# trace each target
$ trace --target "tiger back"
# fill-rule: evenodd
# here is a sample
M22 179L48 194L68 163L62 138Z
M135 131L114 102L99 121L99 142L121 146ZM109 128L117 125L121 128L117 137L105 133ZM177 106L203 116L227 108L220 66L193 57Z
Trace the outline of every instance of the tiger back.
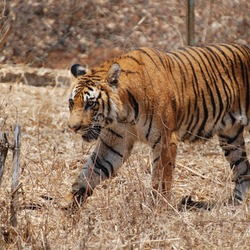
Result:
M232 44L213 44L215 45L185 47L181 49L164 53L155 49L143 48L132 51L106 62L101 66L88 70L79 65L72 65L71 72L75 78L69 99L70 114L69 123L69 128L80 134L85 141L99 140L98 145L86 162L72 187L72 194L76 196L79 202L92 194L93 190L102 180L115 175L120 167L128 158L134 145L138 141L149 145L152 150L152 188L169 198L176 155L177 141L193 141L210 138L214 135L218 135L220 144L234 174L235 187L233 198L235 202L242 202L250 186L250 166L247 159L243 135L244 127L249 125L250 113L249 105L250 91L250 50L246 45Z

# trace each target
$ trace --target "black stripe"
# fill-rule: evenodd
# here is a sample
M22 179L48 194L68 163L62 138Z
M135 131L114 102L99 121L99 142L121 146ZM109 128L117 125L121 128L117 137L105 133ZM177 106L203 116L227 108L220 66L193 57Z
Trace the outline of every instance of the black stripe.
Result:
M153 160L153 163L157 162L160 158L160 156L159 156Z
M114 168L111 162L107 160L103 159L103 161L109 165L110 169L112 174L114 174Z
M148 130L146 136L147 141L152 127L153 116L154 114L154 110L152 110L150 116L150 120Z
M115 154L116 154L122 158L123 158L123 155L119 152L117 151L111 146L106 143L100 138L100 139L104 146L108 148L109 150Z
M193 139L191 140L196 140L196 137L194 136L198 135L198 133L194 133L194 131L200 120L200 109L201 108L197 107L195 112L191 115L191 119L192 118L189 123L187 129L188 134L185 135L185 139L190 139L193 135ZM191 128L192 123L193 125Z
M231 107L232 96L236 95L234 94L236 93L231 93L231 91L227 84L223 78L220 71L219 70L217 65L218 59L218 54L215 53L211 48L207 47L203 49L205 49L211 57L211 60L208 61L212 70L210 71L213 72L217 71L217 75L215 74L214 73L215 80L216 78L218 82L220 80L222 84L220 85L224 88L224 92L226 96L227 101L226 106L226 110L230 109ZM222 94L220 90L218 88L218 83L215 84L216 90L216 92L219 99L219 110L218 115L214 123L215 124L217 124L221 119L224 113L223 110L225 109L224 104L222 100ZM215 61L216 59L217 61L217 62ZM233 91L235 90L233 89L232 89ZM213 62L213 66L212 64Z
M103 73L107 73L107 69L101 68L97 69L99 70L95 69L91 69L91 73L94 74ZM100 79L98 78L100 77L96 76L97 79ZM100 66L103 67L103 64Z
M230 167L233 168L236 166L237 167L241 162L245 161L245 158L239 158L239 159L230 163Z
M129 99L129 101L134 111L134 121L136 121L138 117L139 111L139 107L138 103L135 98L130 92L130 91L127 90L128 95Z
M249 73L250 71L250 67L247 71L246 67L245 69L246 77L247 80L246 85L246 99L245 108L247 115L248 113L248 112L250 104L250 85L249 87L250 83L250 79L249 81L250 77L248 73L248 71L249 69Z
M202 133L204 130L208 117L208 110L204 94L203 90L202 92L202 96L203 110L204 117L201 125L199 129L198 130L197 134L200 135L202 135Z
M111 177L110 176L110 173L107 168L103 165L101 160L99 156L97 156L95 152L94 152L91 157L92 160L94 165L94 168L96 168L100 170L104 173L107 178ZM99 172L94 169L94 172L97 173Z
M182 102L184 103L187 96L183 93L186 93L185 88L186 82L187 84L186 75L187 77L189 73L190 74L187 69L186 65L178 54L179 53L172 53L176 58L174 58L177 63L177 64L179 67L180 72L182 76ZM195 88L195 86L194 79L192 79L192 86L194 94L194 102L192 102L195 111L196 107L197 109L198 99L198 89L197 83ZM190 120L190 113L188 113L186 117L186 119L184 123L185 124L189 123L188 127L190 127L192 123L192 120ZM183 70L181 66L177 61L177 57L180 62L181 62L184 69L185 69L186 73ZM190 103L190 98L188 98L188 102ZM182 53L180 52L180 54L184 54ZM192 65L189 66L193 67L192 66ZM189 106L190 108L192 107L190 106ZM184 116L183 119L184 121ZM189 63L190 64L190 60Z
M160 61L164 69L165 67L166 69L166 66L163 61L164 56L163 58L161 52L157 50L153 50L154 52L158 57L158 58Z
M165 55L166 57L164 58L168 59L168 62L171 73L172 73L172 68L176 68L174 67L176 66L174 62L174 58L169 54L171 53L166 53Z
M145 65L136 58L130 55L126 55L126 58L128 58L134 61L138 64L141 65Z
M210 76L211 81L214 83L214 88L215 86L217 96L219 100L219 110L217 118L215 122L216 125L218 121L223 110L224 105L223 104L221 95L220 91L218 87L218 83L217 83L219 79L218 80L216 73L215 75L215 70L219 73L217 68L216 66L216 62L215 62L213 57L210 54L211 58L208 57L209 54L204 51L204 48L203 50L199 50L206 59L210 67L211 68L207 69L208 73ZM228 96L226 92L227 98L227 100L231 101L231 98L228 99ZM204 64L206 64L205 61ZM212 59L212 63L211 61ZM213 66L212 64L213 62Z
M187 53L180 51L179 52L183 57L185 57L188 62L189 65L192 71L192 76L194 77L194 81L191 83L193 83L193 87L195 94L195 96L200 96L200 94L199 81L198 81L194 65L193 64L192 59L191 61Z
M105 107L105 103L103 99L101 99L102 105L102 112L104 115Z
M108 117L111 111L111 107L109 94L106 92L105 92L107 96L107 109L108 111L107 115Z
M179 129L182 125L182 123L187 124L188 121L191 113L191 107L190 98L188 98L187 111L188 112L184 112L184 115L183 115L181 120L180 121L178 125L178 127Z
M235 51L239 49L238 48L235 50L232 49L234 48L230 45L228 44L223 44L224 48L225 47L230 51L234 58L234 63L236 66L237 62L236 53L238 56L238 51Z
M246 159L247 156L246 151L242 151L241 156L242 157L244 157Z
M245 103L245 112L248 113L249 107L249 97L250 99L249 94L250 96L249 83L250 85L248 71L250 69L247 69L245 63L244 64L242 60L240 57L238 58L240 62L241 72L242 83L244 84L245 88L245 98L246 96ZM244 90L242 94L243 96L244 92Z
M199 108L198 110L198 114L197 112L192 114L189 114L188 118L189 118L186 128L186 132L182 138L184 140L188 139L188 137L189 139L191 135L190 132L190 128L194 120L194 117L196 117L196 121L199 119ZM197 123L197 122L195 122L193 128L195 128L195 127Z
M91 87L89 86L85 86L91 91L95 90ZM92 83L92 82L91 81L91 83Z
M243 54L245 58L249 58L250 56L250 48L245 45L232 44L230 45L237 49ZM247 64L249 68L250 66L250 60L247 60Z
M176 87L177 95L177 96L180 100L182 98L183 103L184 101L184 96L182 94L182 90L184 91L184 84L182 80L181 81L182 89L179 87L179 80L178 78L178 82L175 77L177 76L175 75L177 74L173 73L173 68L174 70L175 66L173 58L171 58L171 56L167 54L165 54L164 59L166 67L164 68L166 68L166 72L169 72L167 71L168 69L170 73L170 77L171 76L174 83Z
M241 73L242 82L245 86L246 83L245 74L244 75L245 69L244 64L241 58L239 56L238 59L240 61Z
M185 77L185 75L188 74L188 69L186 67L186 63L184 63L182 59L179 55L178 51L176 52L169 52L167 53L174 56L170 56L170 58L171 58L178 64L179 68L183 69L182 68L177 60L178 59L181 63L182 64L184 69L185 69L186 73L186 74L184 72L182 76Z
M241 196L240 196L236 194L233 195L234 200L237 200L241 202L242 201L243 201ZM242 180L238 178L236 181L236 183L237 183L241 184L244 180L242 182ZM241 195L241 194L240 193L240 195Z
M222 58L222 55L224 57L228 65L229 63L232 64L232 62L231 58L227 55L223 49L223 46L225 50L225 46L222 44L219 45L213 44L211 47L216 49L221 53L220 58ZM228 69L227 65L226 68Z
M214 48L213 50L218 56L218 60L219 58L220 63L223 67L224 71L227 75L229 80L230 80L231 86L234 87L232 79L232 77L234 78L236 77L231 74L230 73L228 69L228 66L224 64L224 62L222 60L222 55L226 60L228 64L230 60L230 64L232 65L232 61L231 58L229 58L221 48L221 47L215 45L211 46ZM215 49L217 49L217 52L214 50ZM220 52L220 56L219 54L218 52ZM235 81L237 80L235 79L234 79Z
M221 45L221 47L218 46L216 45L212 46L215 47L222 55L225 59L226 59L227 63L231 65L231 68L232 72L229 72L229 71L228 67L223 64L224 70L227 75L229 80L230 80L232 88L238 87L237 88L238 92L238 96L240 96L240 89L238 84L237 83L236 75L234 71L234 66L232 61L230 57L226 54L225 53L222 48L221 49L222 46L226 47L225 45ZM241 105L240 98L238 98L238 105L240 113L242 113L241 109ZM239 56L239 60L241 61L241 59ZM233 84L235 82L237 84ZM234 82L232 81L234 80ZM244 80L243 81L244 83Z
M158 138L155 142L152 147L154 149L156 146L161 140L161 133Z
M180 78L184 80L181 81L182 87L182 93L186 92L185 91L185 86L187 81L186 80L186 76L188 75L188 71L186 67L186 65L178 54L174 52L169 52L171 53L167 53L173 55L168 57L174 62L175 63L176 63L179 69L181 75L182 77ZM182 101L184 102L185 97L186 96L182 95ZM173 79L176 76L172 74ZM184 67L185 71L184 73L183 69ZM179 62L180 60L180 64ZM182 63L182 67L181 65Z
M238 54L237 53L237 57L240 63L241 72L241 76L242 82L244 85L246 90L245 93L246 98L245 109L246 113L248 113L249 107L249 100L250 96L248 95L250 95L249 84L250 84L249 79L248 70L246 65L243 61L240 55Z
M126 76L130 74L139 74L139 72L138 71L124 70L123 69L120 71L126 74Z
M214 98L214 94L210 85L211 83L215 83L212 78L207 67L207 65L204 61L199 52L197 49L193 49L192 47L188 48L198 55L200 60L197 60L193 55L192 56L188 50L187 52L197 63L200 69L201 74L206 86L206 90L208 91L209 96L211 100L211 103L213 111L213 118L215 117L216 111L216 103ZM203 65L204 69L205 67L206 75L202 67ZM209 78L209 83L207 80L206 74ZM202 64L202 66L201 67L200 61Z
M230 153L238 150L239 148L235 146L236 147L232 147L228 148L228 145L222 145L222 149L223 147L225 157L229 156Z
M171 58L169 55L168 57L169 61L171 61L171 65L170 62L168 66L167 66L170 72L170 76L171 76L173 81L174 81L176 88L177 92L178 91L177 95L184 103L184 95L181 93L185 92L185 75L179 63L176 59L177 58ZM177 64L181 75L183 76L184 74L184 77L180 78L181 80L181 82L180 82L179 78L177 81L176 78L177 77L179 76L172 70L175 68L174 61ZM181 84L181 88L179 87L179 83L181 83Z
M98 96L97 99L100 99L102 96L102 92L100 91Z
M234 125L235 121L236 123L236 118L234 117L232 113L229 113L229 117L230 115L232 125Z
M144 50L143 49L139 49L137 50L146 55L147 55L154 64L157 69L159 70L159 66L158 65L151 56L151 55Z
M244 126L241 126L237 132L235 136L231 137L223 135L220 135L218 136L224 140L224 143L231 144L234 142L243 131L244 130Z
M107 128L107 132L108 131L114 135L120 138L123 138L123 136L119 134L115 131L110 128Z
M191 137L192 133L196 127L197 123L198 124L200 117L200 109L198 105L197 95L195 92L195 102L193 104L193 112L189 112L191 113L187 114L187 118L185 122L187 125L186 129L188 133L186 133L186 134L183 138L187 139ZM191 125L193 124L193 126ZM194 82L194 79L193 80ZM192 129L191 127L192 126Z

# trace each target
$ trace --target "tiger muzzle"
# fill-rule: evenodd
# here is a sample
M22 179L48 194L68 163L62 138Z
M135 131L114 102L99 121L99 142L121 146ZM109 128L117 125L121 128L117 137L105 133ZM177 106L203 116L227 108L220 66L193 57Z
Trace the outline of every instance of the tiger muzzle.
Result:
M85 141L89 142L97 140L101 131L101 127L99 126L95 126L91 128L86 132L87 133L82 134L82 139Z
M79 131L82 127L82 126L78 124L74 125L69 125L71 124L68 125L69 129L70 129L74 132L77 133L77 131Z

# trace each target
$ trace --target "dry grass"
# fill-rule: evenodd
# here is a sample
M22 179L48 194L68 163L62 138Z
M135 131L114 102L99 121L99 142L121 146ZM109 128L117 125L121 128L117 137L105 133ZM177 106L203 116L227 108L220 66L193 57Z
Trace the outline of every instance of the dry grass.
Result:
M238 207L222 204L230 197L233 187L228 166L215 139L205 144L197 144L193 145L181 144L179 148L171 205L163 199L155 200L152 194L150 182L150 164L149 149L145 146L138 144L129 160L116 177L101 184L83 206L73 215L57 206L70 189L72 183L78 174L83 162L89 154L93 145L84 145L79 136L67 132L68 106L67 102L68 90L59 78L51 82L51 78L57 77L57 72L46 71L39 75L26 69L21 71L15 67L13 77L13 68L0 66L0 81L21 81L25 84L1 84L0 101L0 130L8 131L11 139L14 124L19 123L22 129L21 168L20 180L22 187L19 192L18 228L9 227L9 216L11 172L11 152L9 152L0 192L0 249L73 249L246 249L250 248L250 200ZM27 1L15 0L10 4L17 17L13 31L6 43L0 59L1 62L22 62L37 66L45 65L56 68L67 68L76 60L84 65L98 64L107 57L138 46L149 46L164 50L172 49L183 45L186 33L184 0L155 1L67 1L62 6L62 1ZM196 43L225 42L238 41L249 44L249 0L235 1L209 1L201 0L196 2ZM190 194L198 199L215 203L215 208L210 211L179 212L177 208L182 197ZM26 84L44 84L44 82L51 86L37 88ZM58 72L67 79L67 73ZM250 138L247 134L247 147Z
M250 244L250 203L235 207L222 204L231 194L232 187L229 168L215 139L205 144L198 144L194 145L180 144L171 204L163 199L154 200L150 184L150 164L149 149L145 146L138 144L129 160L123 167L115 178L107 181L97 187L92 197L91 196L75 215L61 209L57 204L70 189L72 183L79 172L83 161L90 152L92 145L84 145L79 137L68 132L66 128L68 114L67 103L68 87L35 87L19 84L1 84L0 103L0 130L10 131L10 138L15 123L19 123L22 129L21 150L21 174L20 181L23 185L19 195L18 228L9 227L9 213L11 170L11 155L9 155L2 184L0 188L0 217L1 223L0 234L0 249L178 249L248 249ZM197 198L217 203L212 211L203 211L181 212L176 209L181 197L191 194ZM46 201L42 196L54 198ZM248 136L246 145L250 143Z

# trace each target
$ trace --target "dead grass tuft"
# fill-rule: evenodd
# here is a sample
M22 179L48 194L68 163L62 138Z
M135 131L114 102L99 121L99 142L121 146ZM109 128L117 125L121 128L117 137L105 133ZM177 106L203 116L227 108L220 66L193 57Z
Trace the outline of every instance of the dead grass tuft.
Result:
M179 148L171 205L163 199L155 200L150 186L150 166L149 149L145 146L138 144L129 160L114 179L103 182L81 208L73 214L61 209L58 205L57 200L62 199L68 192L74 179L78 174L84 160L90 153L92 145L84 145L79 137L68 132L66 128L68 114L67 103L68 87L36 87L19 84L1 84L0 103L0 129L6 131L12 131L13 123L19 123L22 129L21 150L21 177L22 187L19 194L18 227L14 228L9 227L9 213L11 170L11 154L7 159L5 172L0 189L0 249L136 249L245 249L249 247L250 231L249 222L250 206L249 200L241 206L235 207L223 204L231 194L232 188L229 168L215 139L205 144L197 144L193 145L181 144ZM216 206L210 211L188 211L180 212L177 208L181 198L186 195L190 195L200 200L213 202ZM249 135L245 143L249 145Z

